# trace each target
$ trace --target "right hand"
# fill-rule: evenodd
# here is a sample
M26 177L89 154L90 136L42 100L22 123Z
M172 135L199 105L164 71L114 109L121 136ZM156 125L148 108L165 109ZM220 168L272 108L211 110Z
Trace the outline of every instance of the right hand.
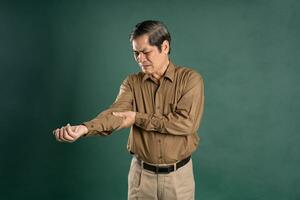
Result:
M82 136L87 133L88 133L88 130L86 126L82 125L70 126L72 125L68 124L67 125L57 129L53 131L53 133L55 136L57 141L62 142L70 142L70 143L75 141Z

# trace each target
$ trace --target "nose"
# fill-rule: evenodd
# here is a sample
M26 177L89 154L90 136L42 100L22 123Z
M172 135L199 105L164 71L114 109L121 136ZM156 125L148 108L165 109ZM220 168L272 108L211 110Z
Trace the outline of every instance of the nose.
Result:
M143 62L144 62L146 58L144 53L140 52L137 58L138 62L142 63Z

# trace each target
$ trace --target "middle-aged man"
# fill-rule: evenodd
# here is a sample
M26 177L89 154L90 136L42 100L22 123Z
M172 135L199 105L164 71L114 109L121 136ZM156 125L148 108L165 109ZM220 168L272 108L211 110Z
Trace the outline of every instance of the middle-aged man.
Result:
M83 136L99 135L106 136L119 129L131 127L127 146L128 150L133 156L128 177L128 199L167 200L187 200L194 199L195 193L195 185L191 155L197 148L199 141L197 133L200 123L204 107L204 84L201 75L189 68L176 66L169 59L171 37L165 25L161 22L148 20L137 24L130 35L134 57L141 69L139 73L130 75L123 81L118 95L111 107L101 113L95 118L80 125L71 126L70 124L54 131L56 139L63 142L73 142Z

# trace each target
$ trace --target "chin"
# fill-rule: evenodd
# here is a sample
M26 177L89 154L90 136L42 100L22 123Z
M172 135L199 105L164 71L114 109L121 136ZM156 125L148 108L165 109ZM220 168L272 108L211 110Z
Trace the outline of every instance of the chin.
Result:
M152 74L152 70L147 68L143 68L142 66L142 71L147 74Z

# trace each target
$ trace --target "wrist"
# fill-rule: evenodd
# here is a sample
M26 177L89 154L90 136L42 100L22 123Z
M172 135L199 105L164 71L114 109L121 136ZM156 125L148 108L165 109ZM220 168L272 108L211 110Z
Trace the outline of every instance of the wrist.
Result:
M82 132L81 136L85 136L88 132L88 128L84 125L80 125L80 129L83 130L80 132Z

